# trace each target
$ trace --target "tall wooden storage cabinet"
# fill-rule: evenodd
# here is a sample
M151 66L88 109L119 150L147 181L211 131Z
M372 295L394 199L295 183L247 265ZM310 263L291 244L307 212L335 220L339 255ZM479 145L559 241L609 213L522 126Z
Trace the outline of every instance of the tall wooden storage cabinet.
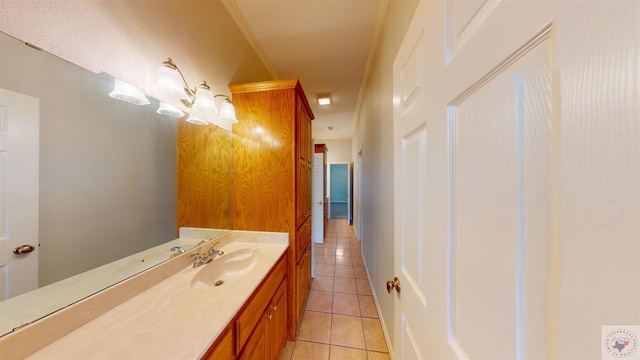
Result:
M311 281L311 200L312 156L311 123L313 115L298 79L290 79L255 83L229 85L239 124L233 125L233 229L242 230L287 232L290 236L288 279L288 339L294 339Z

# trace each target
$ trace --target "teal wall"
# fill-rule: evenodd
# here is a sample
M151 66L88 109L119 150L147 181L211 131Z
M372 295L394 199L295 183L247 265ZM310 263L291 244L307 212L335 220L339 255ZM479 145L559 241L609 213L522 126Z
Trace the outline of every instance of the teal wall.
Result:
M330 194L329 194L331 202L348 202L348 164L330 164Z

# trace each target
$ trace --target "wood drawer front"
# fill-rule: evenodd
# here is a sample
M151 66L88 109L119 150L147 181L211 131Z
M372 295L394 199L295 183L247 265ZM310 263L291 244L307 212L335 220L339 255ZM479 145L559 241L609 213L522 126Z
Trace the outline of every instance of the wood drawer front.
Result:
M265 310L270 303L282 280L286 277L287 265L287 258L285 253L274 267L269 275L265 279L260 286L252 295L245 305L236 319L234 324L235 336L235 353L238 354L251 334L255 326L261 318Z
M305 222L297 229L296 234L296 240L295 238L296 244L295 248L296 250L296 262L299 262L304 252L310 243L311 239L311 221L312 217L310 215Z

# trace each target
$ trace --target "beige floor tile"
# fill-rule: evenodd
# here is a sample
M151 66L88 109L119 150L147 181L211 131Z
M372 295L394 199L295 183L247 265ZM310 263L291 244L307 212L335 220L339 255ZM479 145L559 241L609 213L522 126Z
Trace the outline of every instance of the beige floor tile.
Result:
M351 250L351 245L349 243L345 242L339 242L335 244L337 249Z
M295 343L291 360L328 360L329 356L330 346L327 344L321 344L312 342L302 341L296 341Z
M312 279L311 286L312 291L313 290L326 291L332 292L333 291L334 281L334 277L324 276L314 276L316 277Z
M363 279L368 279L368 278L365 267L359 266L354 266L354 273L356 278Z
M351 242L349 240L348 234L344 234L340 235L340 233L336 239L338 243L347 243Z
M338 265L349 266L353 266L352 257L350 256L336 256L335 259L335 264Z
M285 346L281 351L278 360L290 360L291 358L295 341L286 341Z
M334 281L334 293L342 293L357 294L357 289L355 279L351 278L336 277Z
M325 241L324 246L325 249L331 249L335 251L337 244L334 240L334 242L329 241Z
M364 262L361 256L353 256L353 265L356 266L364 266Z
M306 340L324 343L329 343L331 327L331 314L329 313L310 311L304 311L302 320L298 332L297 339Z
M360 310L358 296L354 294L350 294L340 293L334 292L333 303L333 313L344 314L349 315L360 316Z
M359 243L352 243L354 242L350 243L350 248L353 252L357 252L360 253L361 251L361 244Z
M390 360L390 355L387 353L383 353L377 352L369 351L367 352L368 360Z
M368 279L356 279L356 283L358 291L358 294L363 295L372 295L370 285Z
M363 326L366 345L367 350L377 351L382 352L388 352L386 341L383 333L380 321L377 319L366 318L362 318L362 322Z
M321 255L319 256L318 257L318 264L335 264L335 261L336 257L331 255Z
M366 295L358 295L360 307L361 316L366 317L374 318L378 318L377 310L372 296Z
M362 322L360 317L337 314L333 314L332 317L331 340L331 345L340 345L357 348L364 349L365 345L364 336L362 328Z
M305 310L326 312L331 313L333 308L333 292L325 291L310 290Z
M336 265L335 268L335 276L338 277L344 277L355 278L354 269L353 271L353 266Z
M342 249L337 249L335 253L336 256L346 256L351 257L352 255L352 253L350 249L344 249L340 248Z
M331 344L330 351L330 360L367 360L367 352L364 350L332 345Z
M322 264L318 263L316 267L315 275L330 276L334 276L335 274L335 266L331 264Z

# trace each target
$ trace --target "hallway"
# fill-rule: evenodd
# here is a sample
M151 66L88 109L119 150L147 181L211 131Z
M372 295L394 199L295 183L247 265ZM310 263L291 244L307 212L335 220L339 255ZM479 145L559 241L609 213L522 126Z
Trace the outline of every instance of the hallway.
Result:
M353 227L348 225L347 219L331 219L329 223L324 244L315 244L316 271L305 308L302 321L295 341L288 341L281 353L280 359L330 360L349 359L389 359L388 350L371 291L361 255L360 242L356 239Z

